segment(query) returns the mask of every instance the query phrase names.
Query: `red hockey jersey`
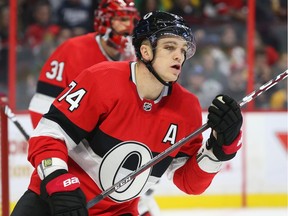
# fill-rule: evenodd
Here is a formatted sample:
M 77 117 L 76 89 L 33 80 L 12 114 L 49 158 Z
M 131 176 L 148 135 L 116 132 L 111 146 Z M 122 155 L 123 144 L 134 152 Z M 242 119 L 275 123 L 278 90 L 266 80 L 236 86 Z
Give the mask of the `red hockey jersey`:
M 57 98 L 52 105 L 49 111 L 41 120 L 33 133 L 29 142 L 29 152 L 28 159 L 35 168 L 43 159 L 57 157 L 68 162 L 68 171 L 80 179 L 81 187 L 85 194 L 88 201 L 126 176 L 181 139 L 197 129 L 202 125 L 202 119 L 201 110 L 198 99 L 193 95 L 176 83 L 171 87 L 166 86 L 157 100 L 146 100 L 140 97 L 137 92 L 135 77 L 135 62 L 102 62 L 87 69 L 76 78 Z M 202 134 L 198 136 L 140 175 L 114 192 L 91 208 L 89 210 L 90 215 L 120 215 L 128 212 L 137 215 L 138 197 L 159 180 L 165 172 L 178 188 L 189 194 L 200 194 L 209 186 L 215 174 L 206 173 L 199 168 L 196 159 L 197 152 L 202 144 Z M 36 172 L 34 172 L 29 189 L 39 193 L 40 180 Z
M 36 92 L 31 101 L 29 106 L 29 110 L 34 129 L 35 128 L 43 114 L 47 112 L 54 99 L 58 96 L 81 71 L 93 65 L 103 61 L 113 61 L 104 51 L 100 44 L 100 36 L 96 36 L 96 33 L 90 33 L 82 36 L 71 38 L 58 47 L 45 63 L 40 73 L 38 82 Z

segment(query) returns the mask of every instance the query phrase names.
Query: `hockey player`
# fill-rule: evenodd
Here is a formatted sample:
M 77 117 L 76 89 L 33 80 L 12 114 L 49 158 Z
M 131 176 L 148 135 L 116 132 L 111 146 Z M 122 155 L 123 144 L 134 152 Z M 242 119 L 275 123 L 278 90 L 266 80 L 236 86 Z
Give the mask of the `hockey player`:
M 20 215 L 41 216 L 55 215 L 59 216 L 116 215 L 138 215 L 137 205 L 141 194 L 145 193 L 166 172 L 171 180 L 179 189 L 188 194 L 201 194 L 207 189 L 224 162 L 233 158 L 242 145 L 241 140 L 242 113 L 236 101 L 226 95 L 216 96 L 208 110 L 208 125 L 213 129 L 207 143 L 202 146 L 203 136 L 199 135 L 141 174 L 132 181 L 121 187 L 87 210 L 86 203 L 143 164 L 181 139 L 202 126 L 201 108 L 198 99 L 182 87 L 176 82 L 181 72 L 181 68 L 185 60 L 193 56 L 195 49 L 194 37 L 190 29 L 181 17 L 165 12 L 156 11 L 146 14 L 138 23 L 133 32 L 133 43 L 137 57 L 137 62 L 103 62 L 86 69 L 76 78 L 69 85 L 57 98 L 51 106 L 49 112 L 44 115 L 30 138 L 28 159 L 37 170 L 32 177 L 30 188 L 19 201 L 12 216 Z
M 135 60 L 135 55 L 131 41 L 131 35 L 134 27 L 134 23 L 139 19 L 138 13 L 133 0 L 102 0 L 95 12 L 95 18 L 94 23 L 95 33 L 90 33 L 70 39 L 65 42 L 57 48 L 44 65 L 40 73 L 38 82 L 36 92 L 31 101 L 29 106 L 29 110 L 33 126 L 35 128 L 43 114 L 47 112 L 52 102 L 63 90 L 82 70 L 95 64 L 104 61 Z
M 49 58 L 41 70 L 37 86 L 36 92 L 31 101 L 29 107 L 29 111 L 33 127 L 35 128 L 43 114 L 47 112 L 52 102 L 61 92 L 82 70 L 95 64 L 104 61 L 135 60 L 135 56 L 134 49 L 131 42 L 131 36 L 134 25 L 139 18 L 138 12 L 136 8 L 133 0 L 102 0 L 95 12 L 95 18 L 94 23 L 95 33 L 91 33 L 70 39 L 61 45 Z M 151 211 L 149 212 L 158 211 L 158 208 L 153 208 L 147 207 L 149 200 L 155 207 L 155 202 L 152 196 L 147 196 L 141 203 L 140 209 L 144 212 Z
M 73 38 L 67 41 L 62 45 L 52 54 L 43 67 L 40 73 L 36 91 L 29 105 L 29 111 L 33 127 L 35 128 L 43 114 L 47 112 L 52 102 L 60 93 L 82 70 L 95 64 L 104 61 L 135 60 L 135 55 L 131 40 L 131 35 L 134 25 L 139 18 L 139 15 L 133 0 L 102 0 L 99 4 L 99 6 L 95 12 L 95 18 L 94 23 L 95 33 L 91 33 L 81 36 Z M 141 203 L 140 209 L 144 212 L 151 211 L 158 211 L 158 208 L 153 208 L 147 207 L 149 201 L 156 206 L 152 196 L 147 196 Z

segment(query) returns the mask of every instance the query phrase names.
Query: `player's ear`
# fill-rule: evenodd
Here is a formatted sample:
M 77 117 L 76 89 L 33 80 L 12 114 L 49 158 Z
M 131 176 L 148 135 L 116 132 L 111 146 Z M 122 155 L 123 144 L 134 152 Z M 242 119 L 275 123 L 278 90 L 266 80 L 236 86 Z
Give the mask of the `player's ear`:
M 142 57 L 145 61 L 149 61 L 153 59 L 153 54 L 152 49 L 149 43 L 142 43 L 141 48 L 140 46 L 140 50 Z

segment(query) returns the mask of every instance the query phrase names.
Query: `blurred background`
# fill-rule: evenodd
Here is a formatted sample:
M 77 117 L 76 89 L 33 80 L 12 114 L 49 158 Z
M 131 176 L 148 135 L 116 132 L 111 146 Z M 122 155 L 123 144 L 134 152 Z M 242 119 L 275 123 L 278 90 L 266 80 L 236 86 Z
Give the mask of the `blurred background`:
M 272 78 L 287 68 L 287 0 L 192 0 L 135 0 L 136 5 L 142 17 L 146 12 L 158 9 L 169 11 L 184 17 L 194 32 L 197 44 L 197 54 L 185 64 L 184 69 L 179 81 L 182 85 L 198 96 L 204 109 L 210 104 L 211 100 L 216 94 L 224 92 L 239 100 L 246 94 Z M 93 21 L 94 11 L 97 6 L 97 0 L 11 0 L 18 3 L 11 8 L 9 0 L 0 0 L 0 92 L 9 95 L 10 106 L 15 110 L 25 111 L 35 90 L 39 72 L 43 64 L 56 47 L 69 38 L 89 32 L 93 32 Z M 287 83 L 284 82 L 258 98 L 249 107 L 254 110 L 285 110 L 287 106 Z M 81 14 L 77 17 L 64 18 L 68 10 L 72 5 Z M 15 42 L 9 45 L 9 36 L 11 32 L 16 35 Z M 9 47 L 14 50 L 10 50 L 10 67 L 8 62 Z M 253 14 L 249 12 L 249 1 L 252 6 Z
M 135 0 L 141 16 L 147 12 L 159 9 L 183 16 L 192 29 L 196 38 L 197 48 L 196 54 L 185 63 L 179 81 L 187 89 L 198 96 L 203 109 L 203 120 L 206 120 L 206 111 L 215 95 L 222 93 L 228 94 L 238 101 L 248 94 L 287 69 L 287 0 Z M 244 147 L 234 160 L 226 164 L 224 168 L 207 192 L 200 196 L 185 196 L 164 179 L 155 193 L 155 197 L 162 210 L 183 208 L 264 207 L 279 207 L 287 209 L 288 202 L 287 187 L 288 178 L 287 141 L 287 80 L 284 80 L 248 104 L 243 108 L 244 114 Z M 32 133 L 32 126 L 27 111 L 30 100 L 35 92 L 38 76 L 42 66 L 54 49 L 67 39 L 73 37 L 93 31 L 93 21 L 94 11 L 98 4 L 96 0 L 0 0 L 0 95 L 8 95 L 8 103 L 28 132 Z M 10 121 L 9 125 L 10 171 L 10 200 L 13 205 L 26 189 L 32 169 L 26 159 L 27 143 L 14 125 Z M 65 14 L 71 5 L 81 15 L 76 18 L 65 19 Z M 280 216 L 288 214 L 287 210 Z

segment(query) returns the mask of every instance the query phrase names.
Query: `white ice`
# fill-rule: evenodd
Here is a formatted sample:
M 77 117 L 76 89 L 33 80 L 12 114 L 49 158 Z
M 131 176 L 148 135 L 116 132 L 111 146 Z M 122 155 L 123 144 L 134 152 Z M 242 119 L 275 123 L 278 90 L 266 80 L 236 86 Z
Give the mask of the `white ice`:
M 161 212 L 161 216 L 288 216 L 288 207 L 286 208 L 246 208 L 226 209 L 203 209 L 183 210 L 162 210 Z

